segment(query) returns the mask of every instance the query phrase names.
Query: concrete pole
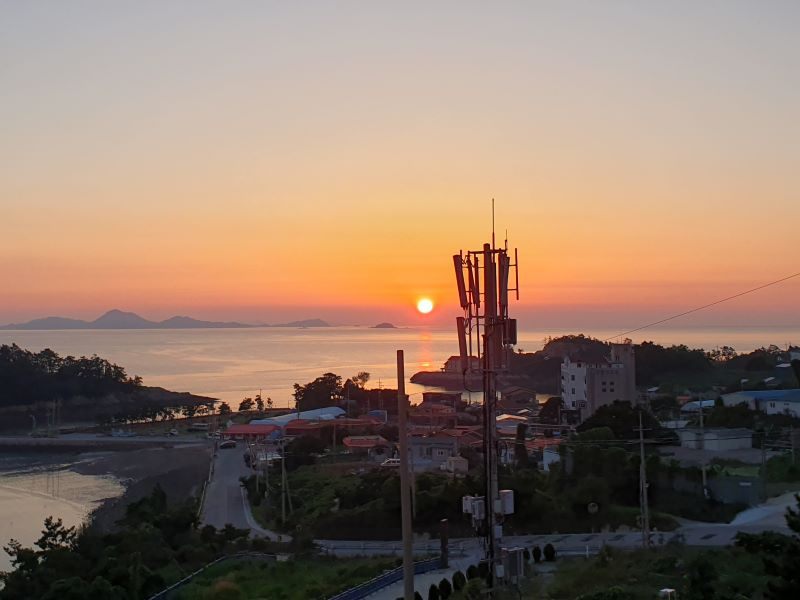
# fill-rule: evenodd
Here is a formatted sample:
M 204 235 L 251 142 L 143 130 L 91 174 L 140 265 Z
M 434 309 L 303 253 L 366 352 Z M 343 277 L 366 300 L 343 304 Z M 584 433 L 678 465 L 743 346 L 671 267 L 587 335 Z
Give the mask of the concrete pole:
M 397 350 L 398 409 L 398 432 L 400 451 L 400 471 L 401 513 L 403 552 L 403 566 L 404 600 L 414 600 L 414 572 L 412 546 L 413 533 L 412 528 L 410 487 L 407 419 L 408 399 L 405 393 L 404 370 L 404 355 L 403 350 Z

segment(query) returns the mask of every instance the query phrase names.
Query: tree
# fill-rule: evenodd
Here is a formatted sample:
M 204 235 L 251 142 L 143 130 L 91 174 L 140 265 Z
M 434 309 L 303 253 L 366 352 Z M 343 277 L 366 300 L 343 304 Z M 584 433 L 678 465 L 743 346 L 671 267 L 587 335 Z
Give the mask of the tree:
M 479 577 L 479 574 L 478 569 L 475 565 L 471 565 L 467 568 L 466 573 L 466 578 L 469 580 L 475 579 Z
M 336 405 L 341 400 L 342 388 L 342 380 L 340 376 L 332 373 L 326 373 L 306 385 L 294 384 L 294 396 L 298 410 L 304 411 Z
M 467 580 L 464 574 L 459 570 L 454 573 L 453 578 L 453 587 L 456 592 L 459 592 L 466 586 Z
M 225 416 L 230 415 L 232 411 L 230 406 L 225 402 L 222 402 L 219 406 L 219 413 L 221 416 Z
M 260 412 L 263 412 L 264 408 L 264 402 L 261 396 L 261 394 L 257 394 L 255 398 L 256 409 Z M 271 399 L 270 402 L 271 404 Z
M 254 400 L 249 397 L 245 397 L 240 403 L 238 409 L 240 412 L 244 411 L 248 411 L 252 410 L 255 404 Z
M 435 584 L 431 584 L 429 590 L 427 599 L 430 600 L 440 600 L 439 588 Z
M 448 600 L 452 594 L 453 588 L 450 582 L 447 578 L 442 578 L 438 586 L 440 598 L 443 600 Z
M 549 562 L 555 561 L 556 553 L 555 549 L 551 543 L 547 543 L 544 548 L 544 559 Z
M 707 355 L 709 359 L 717 363 L 725 363 L 737 356 L 737 352 L 733 347 L 727 346 L 723 346 L 720 348 L 716 348 L 708 352 Z
M 370 378 L 370 372 L 360 371 L 355 376 L 351 377 L 351 380 L 358 388 L 363 389 L 367 386 L 366 385 Z
M 609 427 L 616 438 L 621 440 L 638 438 L 637 428 L 639 427 L 639 409 L 632 406 L 628 401 L 616 401 L 611 404 L 601 406 L 587 419 L 575 429 L 579 432 L 583 432 L 600 427 Z M 648 411 L 642 411 L 642 423 L 644 428 L 651 430 L 645 433 L 647 437 L 653 437 L 661 428 L 659 423 Z
M 715 566 L 707 557 L 700 555 L 695 558 L 687 565 L 688 569 L 688 591 L 687 598 L 690 600 L 712 600 L 716 597 L 715 593 L 716 581 L 719 575 Z
M 266 404 L 267 409 L 272 409 L 274 405 L 272 400 L 271 397 L 267 397 Z
M 791 365 L 795 375 L 795 377 L 797 381 L 797 385 L 800 386 L 800 360 L 796 359 L 791 361 Z
M 745 534 L 740 532 L 736 538 L 736 544 L 749 552 L 758 554 L 763 561 L 766 573 L 774 578 L 768 583 L 768 588 L 764 597 L 770 600 L 788 600 L 800 597 L 800 494 L 795 494 L 798 509 L 787 508 L 785 519 L 793 533 L 789 536 L 769 531 L 761 534 Z
M 537 563 L 541 562 L 542 555 L 542 551 L 540 547 L 537 545 L 533 547 L 532 554 L 535 563 Z
M 529 456 L 525 443 L 527 428 L 527 424 L 521 422 L 517 426 L 516 438 L 514 448 L 515 460 L 518 467 L 527 467 L 529 463 Z

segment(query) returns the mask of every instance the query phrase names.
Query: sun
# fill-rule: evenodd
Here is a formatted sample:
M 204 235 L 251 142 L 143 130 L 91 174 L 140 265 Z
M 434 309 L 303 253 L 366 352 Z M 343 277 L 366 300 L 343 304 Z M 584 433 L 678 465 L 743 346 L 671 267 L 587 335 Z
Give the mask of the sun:
M 417 303 L 417 309 L 420 313 L 424 314 L 428 314 L 433 310 L 434 306 L 433 301 L 427 298 L 421 298 Z

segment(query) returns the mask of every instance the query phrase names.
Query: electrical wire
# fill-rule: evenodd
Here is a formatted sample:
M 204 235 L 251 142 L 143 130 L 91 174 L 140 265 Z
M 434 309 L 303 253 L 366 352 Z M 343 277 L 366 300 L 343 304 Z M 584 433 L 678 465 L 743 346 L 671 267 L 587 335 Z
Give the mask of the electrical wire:
M 756 287 L 710 303 L 668 317 L 607 338 L 602 341 L 606 342 L 624 336 L 688 315 L 746 295 L 778 284 L 794 278 L 800 276 L 800 272 L 798 272 L 787 276 Z

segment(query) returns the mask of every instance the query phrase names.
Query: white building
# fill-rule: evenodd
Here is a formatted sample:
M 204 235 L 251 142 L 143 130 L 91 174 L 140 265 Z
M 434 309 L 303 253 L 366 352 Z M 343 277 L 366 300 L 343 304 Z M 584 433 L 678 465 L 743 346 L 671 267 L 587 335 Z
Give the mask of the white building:
M 635 382 L 635 362 L 632 344 L 611 344 L 611 356 L 607 358 L 598 352 L 565 357 L 561 367 L 561 387 L 562 399 L 567 410 L 577 411 L 581 422 L 589 417 L 601 406 L 618 401 L 627 401 L 634 405 L 637 401 Z
M 789 414 L 800 418 L 800 389 L 789 389 L 787 390 L 770 390 L 742 391 L 722 395 L 722 400 L 725 406 L 735 406 L 744 404 L 752 410 L 758 410 L 768 414 Z
M 682 447 L 701 450 L 723 451 L 751 448 L 753 432 L 749 429 L 739 428 L 716 428 L 710 429 L 688 428 L 679 431 Z

